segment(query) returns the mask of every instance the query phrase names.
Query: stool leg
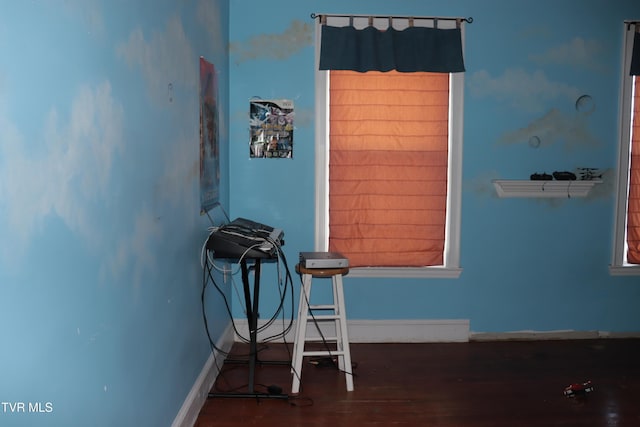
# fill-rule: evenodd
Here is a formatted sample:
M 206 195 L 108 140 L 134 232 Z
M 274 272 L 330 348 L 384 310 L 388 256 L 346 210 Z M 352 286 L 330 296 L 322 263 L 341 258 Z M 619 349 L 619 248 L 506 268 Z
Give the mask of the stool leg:
M 291 393 L 295 394 L 299 393 L 304 349 L 305 345 L 305 340 L 307 325 L 308 309 L 309 311 L 308 302 L 310 300 L 311 284 L 312 276 L 307 274 L 302 274 L 302 285 L 300 291 L 299 307 L 298 312 L 298 317 L 296 321 L 296 332 L 294 345 L 292 371 L 293 379 Z
M 334 313 L 336 317 L 334 323 L 335 327 L 336 339 L 336 349 L 340 352 L 344 351 L 344 344 L 341 325 L 343 322 L 342 314 L 340 310 L 339 304 L 340 298 L 339 294 L 340 290 L 338 284 L 338 276 L 334 275 L 331 279 L 332 283 L 333 301 L 333 307 Z M 338 367 L 341 371 L 345 371 L 345 365 L 344 354 L 342 354 L 337 357 Z
M 339 312 L 340 326 L 340 344 L 344 353 L 342 370 L 345 372 L 346 385 L 347 391 L 354 391 L 351 359 L 350 352 L 350 348 L 347 329 L 347 319 L 344 299 L 342 275 L 334 275 L 336 289 L 335 296 L 337 300 L 337 308 Z
M 304 286 L 301 284 L 300 290 L 299 301 L 296 321 L 295 326 L 293 344 L 293 349 L 291 369 L 292 374 L 294 371 L 294 364 L 296 360 L 296 357 L 300 343 L 298 338 L 300 331 L 300 325 L 302 317 L 303 302 L 305 298 L 303 291 Z M 303 277 L 303 283 L 304 281 L 304 275 Z

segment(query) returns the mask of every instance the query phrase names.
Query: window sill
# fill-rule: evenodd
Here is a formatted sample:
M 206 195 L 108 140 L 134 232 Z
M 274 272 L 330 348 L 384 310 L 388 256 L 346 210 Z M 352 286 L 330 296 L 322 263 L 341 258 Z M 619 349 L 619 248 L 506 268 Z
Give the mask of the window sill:
M 599 180 L 583 180 L 563 181 L 551 180 L 547 181 L 531 180 L 492 180 L 497 193 L 500 198 L 526 197 L 527 198 L 561 198 L 586 197 L 594 186 L 602 182 Z
M 631 265 L 627 266 L 609 266 L 609 271 L 611 276 L 640 276 L 640 265 Z
M 430 267 L 359 267 L 357 268 L 351 268 L 348 275 L 350 277 L 377 278 L 450 278 L 454 279 L 459 277 L 462 272 L 462 268 Z

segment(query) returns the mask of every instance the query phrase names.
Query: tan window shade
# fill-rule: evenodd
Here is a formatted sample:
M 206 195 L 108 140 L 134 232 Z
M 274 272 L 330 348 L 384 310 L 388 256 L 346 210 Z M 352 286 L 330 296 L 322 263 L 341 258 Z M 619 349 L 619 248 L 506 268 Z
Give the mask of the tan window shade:
M 449 77 L 446 73 L 419 73 L 330 71 L 329 197 L 329 250 L 341 252 L 349 258 L 351 266 L 427 266 L 443 264 L 446 218 L 448 147 Z
M 635 82 L 634 105 L 632 130 L 630 174 L 628 199 L 627 218 L 627 243 L 628 247 L 627 262 L 633 264 L 640 264 L 640 79 L 635 75 Z

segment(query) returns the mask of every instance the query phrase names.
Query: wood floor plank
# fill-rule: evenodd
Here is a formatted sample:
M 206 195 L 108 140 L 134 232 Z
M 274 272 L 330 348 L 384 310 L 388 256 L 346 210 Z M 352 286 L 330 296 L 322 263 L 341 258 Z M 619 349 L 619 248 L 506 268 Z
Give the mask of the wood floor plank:
M 598 340 L 391 344 L 351 344 L 355 391 L 347 393 L 343 374 L 332 367 L 317 367 L 304 360 L 301 393 L 288 399 L 224 398 L 218 397 L 207 400 L 196 423 L 197 427 L 254 426 L 412 426 L 468 427 L 559 426 L 640 426 L 640 339 L 603 339 Z M 281 386 L 284 394 L 289 393 L 292 379 L 289 366 L 263 365 L 256 369 L 256 391 L 266 392 L 269 385 Z M 242 391 L 249 381 L 247 364 L 226 364 L 214 387 L 223 391 Z M 290 356 L 284 344 L 270 344 L 259 352 L 259 360 L 286 360 Z M 583 397 L 569 398 L 562 393 L 568 384 L 592 380 L 595 390 Z M 242 353 L 247 351 L 246 345 L 236 344 L 233 352 Z

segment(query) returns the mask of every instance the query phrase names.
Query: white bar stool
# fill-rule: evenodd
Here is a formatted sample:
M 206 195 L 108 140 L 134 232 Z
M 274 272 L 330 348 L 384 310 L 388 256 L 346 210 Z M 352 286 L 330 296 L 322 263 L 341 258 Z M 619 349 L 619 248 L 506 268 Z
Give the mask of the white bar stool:
M 298 315 L 296 323 L 292 367 L 293 380 L 291 394 L 299 393 L 303 359 L 306 356 L 337 356 L 339 370 L 345 374 L 347 392 L 354 390 L 350 351 L 346 321 L 346 315 L 342 279 L 349 271 L 349 267 L 339 268 L 307 268 L 298 264 L 295 271 L 302 275 L 302 286 L 300 292 Z M 324 336 L 324 342 L 331 343 L 335 350 L 329 349 L 314 351 L 305 351 L 305 342 L 323 342 L 322 336 L 307 336 L 307 327 L 309 319 L 313 322 L 334 322 L 335 330 L 335 336 Z M 319 305 L 311 305 L 311 287 L 313 278 L 332 278 L 333 304 Z M 315 311 L 325 311 L 334 312 L 331 314 L 314 314 Z

